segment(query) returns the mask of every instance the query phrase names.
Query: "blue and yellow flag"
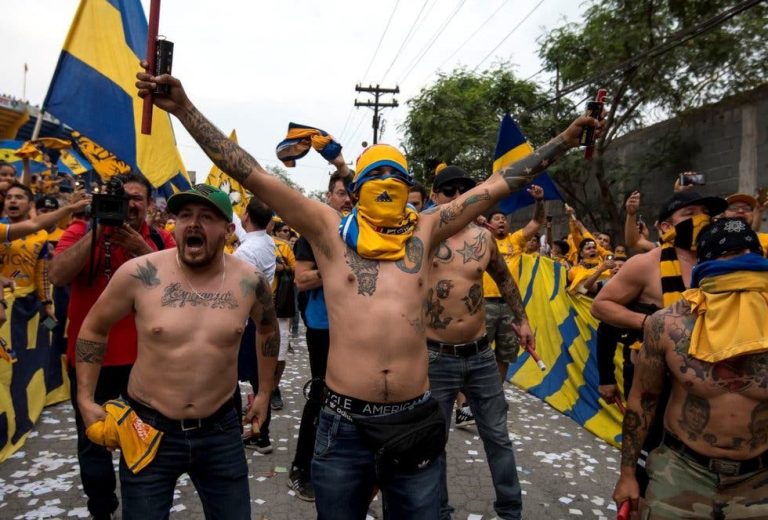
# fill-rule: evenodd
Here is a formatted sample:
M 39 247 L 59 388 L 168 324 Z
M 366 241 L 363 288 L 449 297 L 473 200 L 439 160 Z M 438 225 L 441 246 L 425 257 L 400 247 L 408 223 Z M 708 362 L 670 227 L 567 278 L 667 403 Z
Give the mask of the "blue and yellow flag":
M 93 166 L 77 152 L 73 150 L 61 150 L 59 158 L 57 162 L 57 167 L 58 171 L 74 175 L 82 175 L 94 169 Z
M 535 333 L 537 353 L 548 368 L 543 373 L 526 351 L 522 351 L 516 363 L 510 365 L 507 379 L 549 404 L 597 436 L 615 446 L 621 442 L 621 415 L 617 406 L 607 404 L 600 399 L 598 392 L 599 379 L 596 354 L 596 330 L 599 322 L 590 314 L 591 299 L 568 292 L 565 267 L 549 258 L 525 254 L 518 256 L 510 267 L 510 271 L 518 284 L 531 328 Z M 617 349 L 616 367 L 622 366 L 621 349 Z M 617 381 L 623 386 L 621 370 L 616 370 Z
M 26 143 L 21 141 L 11 140 L 0 140 L 0 159 L 12 165 L 16 170 L 18 177 L 21 177 L 23 169 L 22 156 L 17 153 L 24 148 Z M 50 165 L 46 164 L 40 160 L 34 158 L 30 158 L 30 173 L 36 174 L 50 169 Z
M 493 172 L 497 172 L 532 153 L 534 149 L 525 137 L 515 121 L 511 117 L 509 113 L 505 113 L 500 124 L 494 156 Z M 501 210 L 508 214 L 528 205 L 534 204 L 534 200 L 525 189 L 521 189 L 502 200 L 498 205 Z M 532 183 L 541 187 L 544 191 L 544 200 L 564 200 L 548 173 L 544 171 Z
M 145 57 L 148 25 L 140 0 L 81 0 L 58 62 L 44 105 L 46 110 L 90 140 L 96 148 L 106 151 L 145 176 L 157 188 L 178 175 L 188 178 L 177 148 L 169 115 L 154 107 L 152 135 L 141 135 L 142 100 L 136 95 L 135 75 L 139 70 L 139 61 Z M 103 176 L 98 164 L 80 147 L 86 157 Z
M 228 194 L 233 210 L 238 216 L 242 216 L 245 208 L 250 200 L 250 196 L 246 189 L 239 183 L 214 165 L 211 169 L 205 181 L 206 184 L 216 187 Z M 236 131 L 233 129 L 229 137 L 232 142 L 237 143 L 238 141 Z

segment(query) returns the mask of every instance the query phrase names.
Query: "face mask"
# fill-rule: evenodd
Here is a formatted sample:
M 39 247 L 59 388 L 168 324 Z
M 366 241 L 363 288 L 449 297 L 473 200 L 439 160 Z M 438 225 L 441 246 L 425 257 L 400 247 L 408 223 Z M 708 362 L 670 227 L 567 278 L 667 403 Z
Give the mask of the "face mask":
M 380 228 L 395 228 L 401 226 L 405 218 L 405 207 L 407 202 L 409 189 L 406 184 L 394 178 L 368 180 L 360 187 L 359 200 L 357 206 L 359 215 L 369 222 L 372 226 Z
M 696 243 L 698 236 L 701 231 L 711 220 L 709 216 L 705 214 L 700 214 L 680 222 L 671 229 L 664 233 L 661 238 L 662 242 L 667 243 L 672 243 L 677 248 L 694 251 L 696 250 Z

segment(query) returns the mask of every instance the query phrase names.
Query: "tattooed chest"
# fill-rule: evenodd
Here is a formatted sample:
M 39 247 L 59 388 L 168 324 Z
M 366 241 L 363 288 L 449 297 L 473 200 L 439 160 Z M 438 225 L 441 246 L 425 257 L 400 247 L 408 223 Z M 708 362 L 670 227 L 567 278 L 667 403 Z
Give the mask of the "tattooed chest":
M 708 363 L 694 358 L 687 354 L 678 354 L 679 374 L 685 386 L 690 387 L 696 386 L 702 390 L 717 393 L 741 393 L 762 400 L 768 399 L 768 355 L 764 354 L 737 357 L 714 363 Z

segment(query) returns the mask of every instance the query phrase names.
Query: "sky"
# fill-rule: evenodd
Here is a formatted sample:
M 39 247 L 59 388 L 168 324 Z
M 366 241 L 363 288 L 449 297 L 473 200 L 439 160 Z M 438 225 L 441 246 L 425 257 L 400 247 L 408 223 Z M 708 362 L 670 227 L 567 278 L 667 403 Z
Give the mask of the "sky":
M 354 162 L 365 142 L 372 143 L 372 109 L 354 107 L 354 101 L 372 101 L 372 95 L 355 93 L 355 84 L 399 87 L 401 93 L 382 97 L 382 101 L 398 100 L 400 107 L 382 110 L 383 126 L 379 141 L 399 145 L 403 135 L 400 128 L 408 114 L 407 101 L 432 84 L 440 71 L 448 72 L 462 66 L 480 71 L 502 61 L 511 63 L 517 75 L 547 86 L 551 78 L 541 71 L 538 40 L 551 29 L 569 22 L 579 22 L 586 4 L 571 0 L 327 0 L 320 2 L 293 0 L 164 0 L 161 11 L 159 32 L 175 43 L 173 74 L 181 79 L 193 103 L 226 134 L 236 128 L 240 144 L 263 165 L 282 165 L 275 157 L 275 145 L 284 138 L 289 121 L 323 128 L 343 144 L 345 160 Z M 77 8 L 78 0 L 4 0 L 0 28 L 6 42 L 3 53 L 4 74 L 0 76 L 0 93 L 21 97 L 38 106 L 43 101 L 69 27 Z M 291 168 L 288 175 L 307 191 L 325 190 L 331 166 L 313 151 Z M 203 181 L 212 164 L 179 122 L 174 120 L 177 143 L 187 169 L 197 171 L 197 181 Z M 24 64 L 29 65 L 24 89 Z M 149 0 L 141 0 L 148 14 Z

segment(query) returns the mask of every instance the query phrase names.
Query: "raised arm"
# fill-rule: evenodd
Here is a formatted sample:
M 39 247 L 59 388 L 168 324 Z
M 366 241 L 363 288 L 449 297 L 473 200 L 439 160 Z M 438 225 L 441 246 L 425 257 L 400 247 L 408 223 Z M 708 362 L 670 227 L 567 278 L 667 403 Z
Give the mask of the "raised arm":
M 117 270 L 107 286 L 89 312 L 84 321 L 76 341 L 76 356 L 77 400 L 86 427 L 104 417 L 104 411 L 94 400 L 94 394 L 107 346 L 107 339 L 109 331 L 114 324 L 133 310 L 134 296 L 137 284 L 142 286 L 142 290 L 150 290 L 157 286 L 153 279 L 141 274 L 147 270 L 142 267 L 150 261 L 142 258 L 140 266 L 137 259 L 124 264 Z
M 510 272 L 508 267 L 499 251 L 495 240 L 491 240 L 491 259 L 486 270 L 496 284 L 503 298 L 512 311 L 513 317 L 512 321 L 516 329 L 517 334 L 520 340 L 521 346 L 535 350 L 535 338 L 531 330 L 519 289 Z
M 640 204 L 640 199 L 641 195 L 639 191 L 634 191 L 628 198 L 625 205 L 627 214 L 625 222 L 624 235 L 625 243 L 628 248 L 639 250 L 643 252 L 649 251 L 656 246 L 642 235 L 638 226 L 639 222 L 637 216 Z
M 639 497 L 639 486 L 635 476 L 636 464 L 649 429 L 655 419 L 660 396 L 662 392 L 666 368 L 664 353 L 665 322 L 669 310 L 665 309 L 651 316 L 645 325 L 644 342 L 636 361 L 633 381 L 622 426 L 622 445 L 620 475 L 612 496 L 618 505 L 627 500 L 636 501 Z
M 531 185 L 527 190 L 528 192 L 533 198 L 535 202 L 534 207 L 534 213 L 531 219 L 522 230 L 526 241 L 536 234 L 544 223 L 545 219 L 544 194 L 544 189 L 536 185 Z
M 139 97 L 145 97 L 158 83 L 170 86 L 170 94 L 166 96 L 153 95 L 155 105 L 177 117 L 187 130 L 208 156 L 222 171 L 246 188 L 272 208 L 302 234 L 315 238 L 334 229 L 336 221 L 331 220 L 337 215 L 331 208 L 317 201 L 307 198 L 284 183 L 278 178 L 268 173 L 255 159 L 236 143 L 230 140 L 198 111 L 188 98 L 179 80 L 167 74 L 155 77 L 140 71 L 136 85 Z M 337 159 L 343 162 L 343 156 Z
M 485 212 L 510 193 L 520 190 L 571 148 L 577 146 L 583 126 L 600 127 L 601 123 L 589 116 L 580 116 L 566 130 L 548 143 L 508 167 L 493 174 L 484 182 L 449 203 L 438 206 L 435 211 L 428 211 L 421 214 L 425 222 L 432 226 L 432 247 L 436 246 L 443 240 L 455 234 L 479 215 Z
M 7 240 L 11 241 L 53 226 L 59 221 L 75 212 L 83 210 L 89 204 L 89 200 L 80 200 L 76 202 L 62 207 L 54 211 L 43 214 L 37 214 L 35 217 L 28 220 L 8 225 L 8 236 Z
M 256 271 L 253 275 L 243 280 L 241 284 L 244 292 L 254 291 L 256 297 L 250 315 L 256 325 L 256 352 L 259 381 L 259 388 L 253 390 L 257 393 L 253 403 L 248 410 L 244 419 L 244 423 L 254 425 L 252 433 L 256 434 L 266 418 L 269 401 L 274 385 L 274 377 L 279 350 L 280 336 L 279 327 L 273 303 L 272 291 L 266 276 Z

